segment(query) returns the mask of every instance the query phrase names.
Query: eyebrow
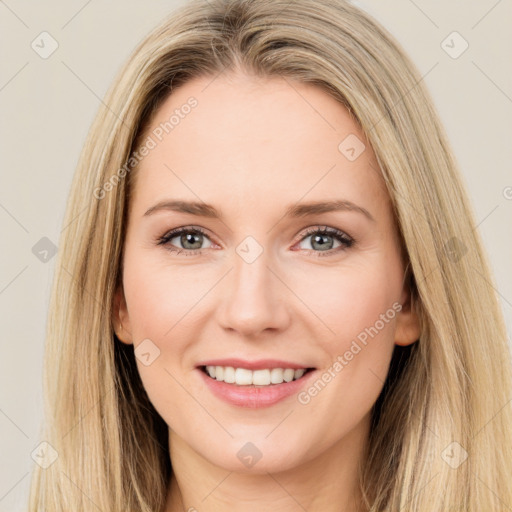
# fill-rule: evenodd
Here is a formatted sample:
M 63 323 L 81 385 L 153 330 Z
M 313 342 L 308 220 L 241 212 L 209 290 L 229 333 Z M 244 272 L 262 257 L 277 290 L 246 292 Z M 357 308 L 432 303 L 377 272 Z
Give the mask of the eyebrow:
M 347 200 L 341 199 L 342 200 L 322 201 L 295 204 L 288 207 L 285 212 L 284 217 L 299 218 L 324 213 L 339 211 L 354 211 L 362 214 L 375 223 L 375 219 L 368 210 Z M 149 208 L 143 215 L 148 216 L 160 211 L 174 211 L 203 217 L 212 218 L 223 219 L 223 214 L 212 205 L 203 202 L 199 202 L 178 200 L 164 200 Z

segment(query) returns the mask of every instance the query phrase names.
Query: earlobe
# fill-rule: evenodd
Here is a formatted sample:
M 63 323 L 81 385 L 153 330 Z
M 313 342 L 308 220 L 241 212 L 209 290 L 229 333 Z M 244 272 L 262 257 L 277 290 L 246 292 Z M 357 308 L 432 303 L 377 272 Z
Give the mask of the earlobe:
M 113 304 L 112 323 L 115 334 L 120 341 L 126 344 L 133 344 L 133 339 L 132 337 L 129 316 L 122 286 L 119 286 L 115 293 Z
M 403 307 L 397 315 L 395 334 L 395 344 L 402 346 L 407 346 L 417 341 L 420 336 L 420 326 L 419 317 L 415 307 L 411 292 L 408 287 L 404 287 L 401 303 Z

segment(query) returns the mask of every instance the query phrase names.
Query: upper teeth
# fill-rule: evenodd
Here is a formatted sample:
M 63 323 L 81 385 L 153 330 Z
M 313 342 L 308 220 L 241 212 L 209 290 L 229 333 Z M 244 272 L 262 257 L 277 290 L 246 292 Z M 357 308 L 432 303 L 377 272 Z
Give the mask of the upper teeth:
M 257 385 L 261 386 L 273 384 L 280 384 L 284 382 L 288 382 L 301 378 L 307 369 L 285 369 L 279 368 L 255 370 L 254 371 L 244 368 L 240 368 L 217 366 L 206 366 L 207 373 L 213 378 L 219 381 L 223 381 L 227 383 L 233 383 L 237 385 Z

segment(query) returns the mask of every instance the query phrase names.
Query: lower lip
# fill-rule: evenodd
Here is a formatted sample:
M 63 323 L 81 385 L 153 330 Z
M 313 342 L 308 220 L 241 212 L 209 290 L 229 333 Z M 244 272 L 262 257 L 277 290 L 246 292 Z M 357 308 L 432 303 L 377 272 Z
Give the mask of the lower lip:
M 270 406 L 279 402 L 292 395 L 297 394 L 300 390 L 307 382 L 315 371 L 311 370 L 304 374 L 300 379 L 289 382 L 265 386 L 240 386 L 235 384 L 231 384 L 211 378 L 203 370 L 199 369 L 198 370 L 206 384 L 215 396 L 232 405 L 249 408 L 261 408 Z

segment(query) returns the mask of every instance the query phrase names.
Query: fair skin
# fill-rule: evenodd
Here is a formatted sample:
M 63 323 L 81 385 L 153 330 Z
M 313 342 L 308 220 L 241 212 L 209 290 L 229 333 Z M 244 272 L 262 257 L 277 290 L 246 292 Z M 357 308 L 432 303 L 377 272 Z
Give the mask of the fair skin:
M 136 346 L 148 338 L 161 354 L 148 366 L 136 359 L 140 375 L 150 400 L 169 427 L 170 456 L 174 467 L 165 511 L 234 512 L 355 511 L 360 505 L 356 474 L 368 437 L 371 410 L 385 381 L 394 346 L 414 343 L 419 337 L 418 319 L 411 308 L 392 210 L 374 155 L 357 124 L 342 105 L 315 86 L 278 78 L 259 79 L 239 74 L 196 78 L 174 91 L 154 115 L 146 137 L 194 95 L 199 103 L 140 163 L 129 213 L 124 256 L 123 289 L 116 292 L 114 325 L 120 341 Z M 309 380 L 295 393 L 270 406 L 255 408 L 233 405 L 213 394 L 197 364 L 202 361 L 223 358 L 287 360 L 315 370 L 305 375 Z M 387 320 L 352 359 L 308 402 L 298 399 L 348 351 L 356 337 L 385 315 Z M 353 208 L 294 217 L 285 215 L 287 207 L 301 203 L 346 200 L 369 212 L 373 219 Z M 162 200 L 178 200 L 209 203 L 222 213 L 222 219 L 163 209 L 144 215 L 147 210 Z M 358 158 L 351 162 L 337 147 L 350 134 L 355 134 L 367 147 Z M 250 235 L 264 251 L 250 263 L 236 249 Z M 262 456 L 252 467 L 245 466 L 236 454 L 250 441 Z M 175 235 L 164 246 L 156 241 L 174 228 L 189 227 L 190 237 Z M 343 239 L 329 233 L 312 235 L 308 228 L 341 230 Z M 402 309 L 390 316 L 393 303 Z M 356 241 L 350 246 L 345 243 L 347 235 Z M 194 232 L 193 227 L 201 227 L 205 234 Z

